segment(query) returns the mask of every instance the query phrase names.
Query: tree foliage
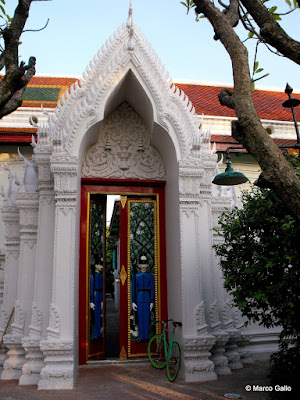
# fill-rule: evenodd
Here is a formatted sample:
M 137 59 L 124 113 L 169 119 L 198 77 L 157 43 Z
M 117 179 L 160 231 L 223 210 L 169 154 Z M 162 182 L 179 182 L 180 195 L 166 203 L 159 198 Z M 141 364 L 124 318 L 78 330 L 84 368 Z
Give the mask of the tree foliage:
M 240 22 L 245 27 L 247 34 L 264 44 L 274 51 L 288 58 L 292 61 L 300 65 L 300 43 L 289 36 L 280 25 L 280 13 L 273 7 L 268 7 L 269 2 L 264 0 L 229 0 L 225 1 L 197 0 L 192 1 L 187 0 L 182 2 L 188 11 L 193 8 L 198 16 L 204 16 L 211 24 L 215 32 L 214 39 L 221 41 L 231 60 L 232 65 L 234 86 L 233 90 L 225 89 L 220 92 L 219 100 L 222 105 L 233 108 L 238 119 L 232 122 L 232 136 L 251 153 L 262 169 L 262 176 L 259 181 L 272 188 L 283 201 L 287 212 L 291 213 L 300 221 L 300 181 L 264 128 L 254 105 L 252 89 L 254 80 L 259 78 L 262 71 L 260 66 L 255 61 L 250 68 L 248 52 L 244 42 L 245 37 L 239 37 L 236 27 Z M 289 0 L 286 4 L 294 9 L 299 4 L 300 0 L 293 1 Z M 285 4 L 284 0 L 278 1 L 279 4 Z M 299 7 L 294 11 L 299 13 Z
M 220 258 L 220 263 L 225 279 L 224 286 L 232 294 L 234 303 L 250 321 L 256 321 L 268 328 L 276 326 L 282 326 L 281 340 L 288 337 L 300 339 L 300 227 L 297 220 L 291 215 L 286 213 L 286 206 L 273 190 L 253 187 L 251 191 L 243 192 L 242 207 L 222 214 L 219 221 L 220 225 L 217 231 L 224 241 L 214 246 L 216 253 Z

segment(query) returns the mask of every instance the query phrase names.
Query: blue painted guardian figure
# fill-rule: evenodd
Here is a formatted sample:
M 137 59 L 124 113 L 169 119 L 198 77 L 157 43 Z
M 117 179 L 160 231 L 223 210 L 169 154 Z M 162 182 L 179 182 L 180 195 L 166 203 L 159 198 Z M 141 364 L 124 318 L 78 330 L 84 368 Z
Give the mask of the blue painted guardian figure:
M 132 310 L 137 311 L 138 319 L 138 326 L 139 334 L 137 342 L 145 341 L 150 339 L 150 314 L 153 308 L 155 297 L 155 284 L 154 277 L 150 272 L 146 272 L 148 267 L 147 258 L 144 254 L 139 257 L 139 266 L 140 272 L 139 272 L 133 276 L 132 293 Z
M 93 339 L 97 339 L 101 337 L 102 319 L 103 297 L 103 278 L 102 271 L 103 267 L 97 259 L 95 265 L 95 275 L 91 274 L 90 283 L 90 307 L 94 312 L 95 317 L 94 321 L 93 334 Z

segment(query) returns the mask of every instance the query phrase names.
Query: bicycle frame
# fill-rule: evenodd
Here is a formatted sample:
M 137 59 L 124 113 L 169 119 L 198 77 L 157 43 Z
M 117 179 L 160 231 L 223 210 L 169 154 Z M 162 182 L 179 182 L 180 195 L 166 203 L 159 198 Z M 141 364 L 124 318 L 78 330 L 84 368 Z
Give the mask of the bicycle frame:
M 156 333 L 150 340 L 148 344 L 147 351 L 149 360 L 153 367 L 160 369 L 167 367 L 167 376 L 170 382 L 173 382 L 177 377 L 180 366 L 181 357 L 180 346 L 174 339 L 175 330 L 177 326 L 182 326 L 182 323 L 171 319 L 172 320 L 160 321 L 155 321 L 156 324 L 160 322 L 163 326 L 163 329 L 161 333 Z M 173 330 L 167 329 L 168 322 L 173 322 Z
M 166 328 L 167 322 L 171 321 L 173 320 L 170 320 L 166 322 L 165 323 L 161 321 L 156 321 L 156 323 L 160 323 L 163 324 L 163 330 L 160 336 L 157 347 L 158 349 L 159 347 L 162 339 L 164 344 L 164 349 L 165 353 L 166 361 L 169 361 L 170 359 L 170 355 L 174 338 L 174 334 L 175 326 L 172 332 L 170 330 Z M 170 339 L 168 342 L 168 339 L 166 333 L 170 334 Z

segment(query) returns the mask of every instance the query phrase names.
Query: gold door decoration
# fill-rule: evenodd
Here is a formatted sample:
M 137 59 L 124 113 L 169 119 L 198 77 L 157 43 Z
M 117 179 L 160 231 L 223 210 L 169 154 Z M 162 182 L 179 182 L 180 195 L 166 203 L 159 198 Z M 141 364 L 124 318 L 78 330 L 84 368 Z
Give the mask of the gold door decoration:
M 127 275 L 124 265 L 123 265 L 120 273 L 120 277 L 122 285 L 124 286 L 125 283 L 127 278 Z
M 152 198 L 136 199 L 128 200 L 128 278 L 127 282 L 128 286 L 128 317 L 130 328 L 128 331 L 128 357 L 143 356 L 148 355 L 145 353 L 137 353 L 132 351 L 132 347 L 136 347 L 136 343 L 143 342 L 147 342 L 156 332 L 156 328 L 153 322 L 160 319 L 160 295 L 159 291 L 160 283 L 160 264 L 159 237 L 158 204 L 158 194 L 155 200 Z M 143 316 L 139 313 L 133 310 L 132 303 L 138 302 L 136 287 L 140 272 L 139 267 L 139 257 L 142 253 L 146 255 L 149 265 L 146 272 L 142 275 L 150 282 L 147 288 L 137 290 L 140 292 L 147 293 L 147 304 Z M 153 300 L 153 307 L 149 314 L 148 309 Z M 137 304 L 137 310 L 145 305 Z

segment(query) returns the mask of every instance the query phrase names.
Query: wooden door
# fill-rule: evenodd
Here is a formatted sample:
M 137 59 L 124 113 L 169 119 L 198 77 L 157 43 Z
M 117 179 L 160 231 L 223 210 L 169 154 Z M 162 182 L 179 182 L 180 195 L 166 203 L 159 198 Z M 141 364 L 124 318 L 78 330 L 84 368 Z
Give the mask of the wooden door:
M 156 332 L 155 320 L 161 320 L 161 270 L 159 229 L 160 223 L 158 209 L 158 196 L 133 196 L 121 196 L 120 231 L 120 358 L 131 358 L 147 356 L 147 344 L 149 340 Z M 139 259 L 141 255 L 147 258 L 147 271 L 141 272 L 139 266 Z
M 139 341 L 139 322 L 137 313 L 132 309 L 134 282 L 138 271 L 138 258 L 141 251 L 146 252 L 149 262 L 148 273 L 152 275 L 154 282 L 154 297 L 153 308 L 149 315 L 150 321 L 167 318 L 166 248 L 165 243 L 164 182 L 142 181 L 113 181 L 90 178 L 82 179 L 80 238 L 79 298 L 79 364 L 85 364 L 93 360 L 100 360 L 106 358 L 105 349 L 106 334 L 105 319 L 106 300 L 105 291 L 106 244 L 105 240 L 106 200 L 108 194 L 120 195 L 121 199 L 119 232 L 120 238 L 119 277 L 116 273 L 116 281 L 120 286 L 120 300 L 119 304 L 120 318 L 119 359 L 146 357 L 147 340 Z M 102 278 L 98 279 L 98 289 L 101 289 L 101 280 L 103 280 L 103 298 L 101 315 L 100 337 L 98 328 L 94 329 L 94 311 L 91 307 L 94 283 L 95 267 L 95 257 L 98 253 L 103 260 Z M 150 327 L 149 337 L 155 333 L 155 327 Z M 97 301 L 101 303 L 101 296 Z

